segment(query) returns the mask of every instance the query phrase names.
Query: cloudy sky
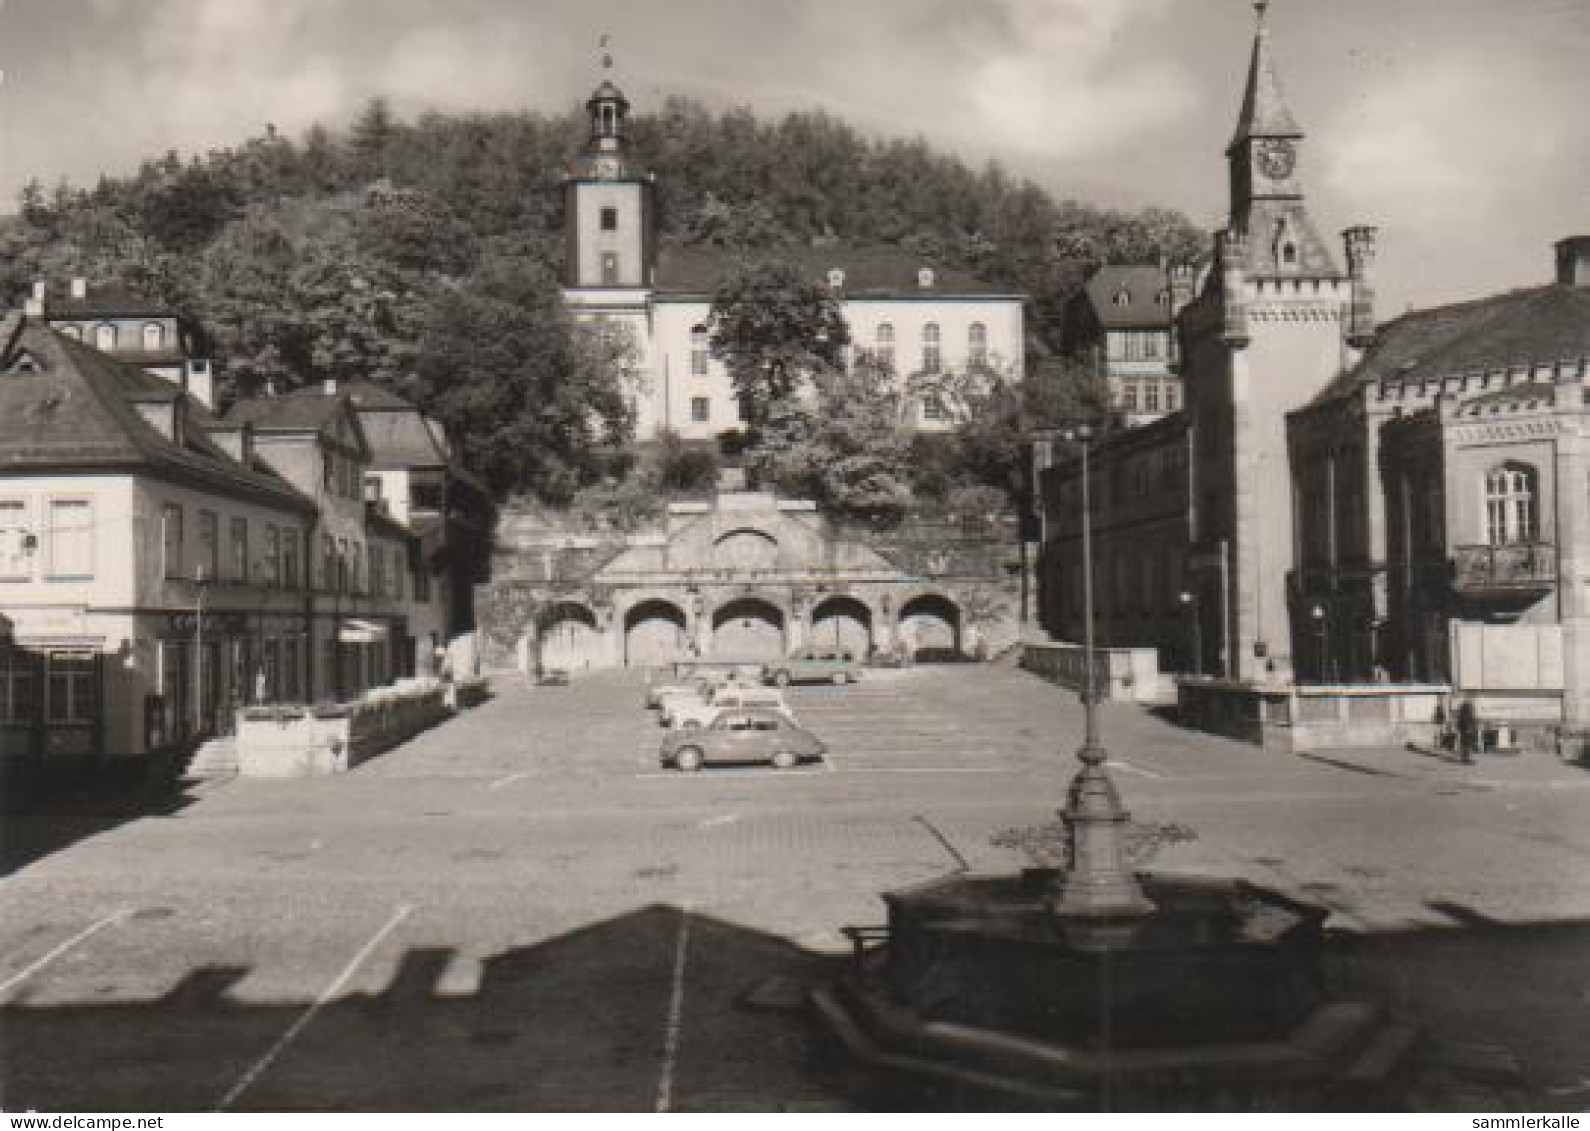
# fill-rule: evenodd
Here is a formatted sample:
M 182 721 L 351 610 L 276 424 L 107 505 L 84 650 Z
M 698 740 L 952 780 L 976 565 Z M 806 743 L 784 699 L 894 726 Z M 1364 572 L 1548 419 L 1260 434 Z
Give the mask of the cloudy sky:
M 26 179 L 91 181 L 100 171 L 126 171 L 143 155 L 233 143 L 272 123 L 293 134 L 314 121 L 343 122 L 371 95 L 386 94 L 399 109 L 561 108 L 582 100 L 597 75 L 598 37 L 610 34 L 620 83 L 638 104 L 676 92 L 768 113 L 823 105 L 873 133 L 919 135 L 976 163 L 993 157 L 1058 194 L 1116 206 L 1169 205 L 1212 227 L 1225 209 L 1224 150 L 1237 110 L 1254 15 L 1247 0 L 42 0 L 39 0 L 0 0 L 0 194 L 9 201 Z M 1284 89 L 1309 138 L 1304 159 L 1312 206 L 1325 231 L 1364 221 L 1381 227 L 1384 310 L 1388 313 L 1545 280 L 1551 241 L 1590 227 L 1590 0 L 1275 0 L 1270 18 Z

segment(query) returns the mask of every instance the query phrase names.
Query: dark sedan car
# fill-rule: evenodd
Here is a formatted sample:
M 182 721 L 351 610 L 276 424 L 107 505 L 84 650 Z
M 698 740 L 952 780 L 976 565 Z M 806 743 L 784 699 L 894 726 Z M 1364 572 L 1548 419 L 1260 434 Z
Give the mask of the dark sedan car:
M 819 739 L 778 711 L 763 709 L 729 709 L 722 712 L 708 726 L 671 732 L 663 740 L 659 756 L 662 764 L 691 772 L 706 764 L 769 763 L 780 769 L 794 768 L 806 759 L 821 758 L 827 749 Z

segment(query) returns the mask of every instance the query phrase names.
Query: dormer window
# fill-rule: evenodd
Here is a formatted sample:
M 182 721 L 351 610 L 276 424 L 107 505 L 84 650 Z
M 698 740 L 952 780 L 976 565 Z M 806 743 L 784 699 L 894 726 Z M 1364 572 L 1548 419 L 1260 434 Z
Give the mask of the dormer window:
M 935 272 L 933 268 L 929 267 L 923 267 L 918 270 L 917 277 L 918 285 L 920 289 L 929 289 L 935 287 Z
M 95 327 L 94 336 L 94 345 L 96 349 L 103 351 L 109 351 L 116 348 L 118 335 L 116 326 L 109 323 L 101 323 Z

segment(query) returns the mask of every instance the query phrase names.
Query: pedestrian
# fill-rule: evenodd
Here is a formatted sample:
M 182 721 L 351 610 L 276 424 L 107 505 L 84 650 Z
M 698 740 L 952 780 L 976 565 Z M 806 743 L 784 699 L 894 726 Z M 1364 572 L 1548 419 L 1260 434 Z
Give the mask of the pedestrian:
M 1465 764 L 1473 764 L 1475 752 L 1478 746 L 1479 730 L 1478 721 L 1472 700 L 1464 699 L 1459 704 L 1456 713 L 1456 723 L 1460 760 Z

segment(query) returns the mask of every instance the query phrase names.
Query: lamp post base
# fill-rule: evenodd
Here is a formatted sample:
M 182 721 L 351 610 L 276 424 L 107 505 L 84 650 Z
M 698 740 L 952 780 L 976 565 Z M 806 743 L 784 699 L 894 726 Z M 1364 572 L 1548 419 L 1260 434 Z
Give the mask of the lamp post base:
M 1084 765 L 1070 785 L 1067 808 L 1060 814 L 1066 826 L 1069 849 L 1069 864 L 1059 876 L 1050 907 L 1058 916 L 1091 919 L 1130 919 L 1150 914 L 1155 906 L 1144 894 L 1127 860 L 1126 838 L 1129 816 L 1105 770 L 1103 749 L 1088 747 L 1083 752 Z

